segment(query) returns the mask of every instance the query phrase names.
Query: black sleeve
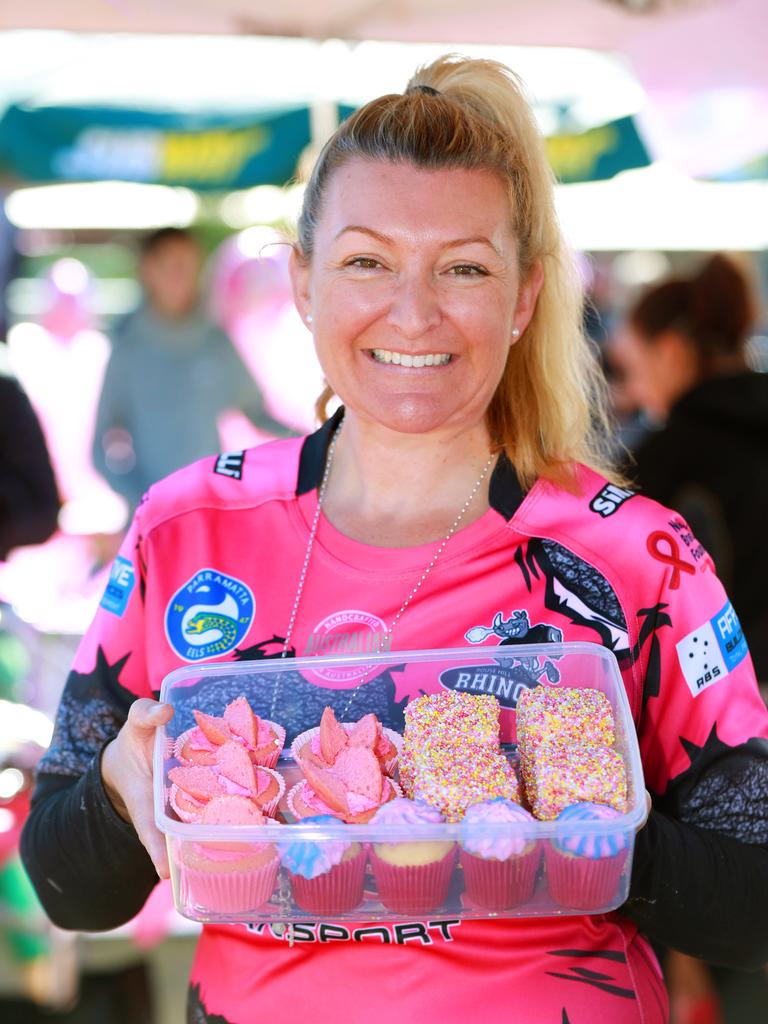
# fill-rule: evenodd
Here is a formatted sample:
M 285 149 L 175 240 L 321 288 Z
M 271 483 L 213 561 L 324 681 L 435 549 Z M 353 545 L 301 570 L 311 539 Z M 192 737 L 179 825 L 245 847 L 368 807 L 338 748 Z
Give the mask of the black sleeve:
M 140 910 L 158 879 L 153 864 L 131 825 L 123 820 L 112 807 L 102 784 L 99 752 L 82 776 L 41 775 L 38 779 L 31 811 L 22 833 L 20 848 L 22 860 L 44 908 L 53 923 L 64 929 L 91 931 L 109 930 L 127 922 Z
M 723 966 L 758 969 L 768 961 L 768 741 L 757 736 L 733 748 L 720 741 L 715 725 L 702 748 L 689 744 L 690 767 L 671 780 L 664 796 L 654 796 L 654 808 L 645 827 L 637 834 L 629 900 L 623 909 L 650 938 L 664 945 Z
M 760 969 L 768 960 L 768 849 L 674 819 L 654 809 L 636 840 L 629 900 L 622 909 L 654 941 L 716 964 L 747 969 Z
M 60 504 L 55 480 L 43 434 L 34 411 L 26 395 L 16 381 L 8 377 L 0 376 L 0 560 L 13 548 L 20 545 L 41 543 L 49 538 L 56 529 Z

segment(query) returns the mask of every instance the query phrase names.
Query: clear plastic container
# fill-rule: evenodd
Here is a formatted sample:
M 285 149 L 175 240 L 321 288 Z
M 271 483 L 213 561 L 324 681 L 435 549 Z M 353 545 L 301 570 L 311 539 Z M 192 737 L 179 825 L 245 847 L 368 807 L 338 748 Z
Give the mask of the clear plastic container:
M 158 732 L 154 755 L 155 820 L 167 839 L 176 910 L 192 920 L 207 922 L 391 921 L 417 916 L 477 918 L 602 913 L 620 906 L 627 897 L 635 834 L 645 815 L 644 784 L 636 734 L 615 656 L 599 645 L 575 642 L 289 659 L 183 667 L 163 680 L 160 699 L 174 706 L 174 718 Z M 518 757 L 513 739 L 515 696 L 534 679 L 541 686 L 591 688 L 603 692 L 614 710 L 616 745 L 627 775 L 627 812 L 610 820 L 485 824 L 468 829 L 466 823 L 403 825 L 327 823 L 321 826 L 292 820 L 285 797 L 302 776 L 290 750 L 295 735 L 317 725 L 327 696 L 332 693 L 339 721 L 353 721 L 374 710 L 384 726 L 402 733 L 402 709 L 410 698 L 447 689 L 498 696 L 502 706 L 502 750 L 511 761 Z M 193 709 L 221 717 L 227 704 L 243 694 L 259 716 L 281 723 L 281 709 L 290 708 L 287 741 L 275 768 L 286 782 L 276 821 L 261 826 L 184 823 L 171 808 L 169 771 L 179 763 L 174 754 L 177 737 L 194 726 Z M 312 880 L 290 872 L 284 861 L 289 845 L 312 844 L 308 849 L 334 865 Z M 504 861 L 468 856 L 467 839 L 511 840 L 515 853 Z M 388 693 L 389 721 L 375 694 Z M 332 682 L 334 689 L 320 689 L 313 704 L 313 688 Z M 587 848 L 593 856 L 575 855 Z

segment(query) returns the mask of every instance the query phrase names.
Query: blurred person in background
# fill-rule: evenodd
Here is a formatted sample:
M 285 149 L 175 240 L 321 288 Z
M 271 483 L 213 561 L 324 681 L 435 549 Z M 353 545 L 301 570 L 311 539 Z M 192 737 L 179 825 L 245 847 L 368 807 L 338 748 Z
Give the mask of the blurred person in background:
M 24 638 L 15 629 L 16 618 L 8 606 L 0 602 L 0 815 L 0 1020 L 5 1024 L 31 1024 L 64 1021 L 74 1024 L 119 1024 L 152 1024 L 147 968 L 140 964 L 79 978 L 74 939 L 52 932 L 18 856 L 18 840 L 28 813 L 34 766 L 42 752 L 39 721 L 45 716 L 24 703 L 30 699 L 25 689 L 31 656 Z M 0 562 L 15 548 L 45 543 L 56 531 L 61 502 L 42 427 L 25 391 L 6 368 L 5 344 L 0 344 Z
M 764 693 L 768 677 L 768 539 L 764 530 L 768 501 L 768 376 L 750 370 L 747 346 L 758 317 L 757 302 L 747 273 L 731 258 L 718 254 L 708 259 L 692 277 L 672 277 L 647 289 L 628 311 L 625 323 L 611 347 L 611 356 L 620 371 L 626 398 L 655 425 L 640 441 L 626 470 L 642 493 L 678 511 L 711 556 L 737 610 Z M 750 975 L 717 967 L 711 971 L 703 964 L 672 951 L 667 957 L 666 970 L 677 1024 L 747 1024 L 768 1019 L 768 977 L 765 972 Z
M 0 344 L 0 561 L 4 560 L 12 549 L 18 546 L 43 543 L 56 532 L 60 501 L 44 436 L 37 417 L 25 393 L 16 379 L 5 368 L 5 346 Z
M 657 426 L 641 440 L 626 471 L 644 494 L 679 511 L 711 556 L 736 608 L 747 639 L 759 680 L 768 683 L 768 593 L 764 582 L 768 575 L 768 537 L 765 532 L 765 512 L 768 507 L 768 376 L 750 369 L 746 349 L 757 320 L 757 303 L 747 275 L 731 257 L 715 254 L 691 277 L 673 277 L 646 290 L 630 309 L 610 352 L 622 372 L 626 394 Z
M 257 428 L 272 435 L 286 436 L 291 432 L 268 413 L 263 396 L 226 335 L 207 316 L 202 306 L 200 280 L 204 254 L 196 237 L 185 229 L 166 227 L 151 234 L 141 245 L 138 271 L 144 294 L 142 305 L 119 324 L 113 335 L 113 349 L 106 371 L 98 410 L 93 449 L 94 464 L 112 486 L 134 509 L 150 485 L 184 465 L 220 450 L 218 417 L 229 410 L 241 410 Z

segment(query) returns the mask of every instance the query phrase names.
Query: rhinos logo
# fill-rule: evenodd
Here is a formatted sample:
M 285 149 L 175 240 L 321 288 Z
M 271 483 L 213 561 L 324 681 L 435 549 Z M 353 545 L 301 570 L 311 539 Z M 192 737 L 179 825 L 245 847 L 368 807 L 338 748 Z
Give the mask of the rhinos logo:
M 472 644 L 481 643 L 491 635 L 495 635 L 501 638 L 501 645 L 524 644 L 562 641 L 563 635 L 559 628 L 543 623 L 531 627 L 527 610 L 513 610 L 510 619 L 502 620 L 502 611 L 496 612 L 491 628 L 480 626 L 472 627 L 464 636 Z
M 495 658 L 493 665 L 464 666 L 442 672 L 440 682 L 445 688 L 476 693 L 486 693 L 495 696 L 503 707 L 515 708 L 521 691 L 535 687 L 544 678 L 553 683 L 560 679 L 560 674 L 551 657 L 536 655 L 510 655 Z M 542 643 L 557 643 L 563 640 L 562 630 L 545 623 L 531 624 L 526 610 L 513 610 L 509 619 L 503 619 L 501 611 L 497 612 L 490 627 L 474 626 L 466 632 L 465 637 L 471 644 L 480 644 L 491 636 L 499 637 L 501 647 Z

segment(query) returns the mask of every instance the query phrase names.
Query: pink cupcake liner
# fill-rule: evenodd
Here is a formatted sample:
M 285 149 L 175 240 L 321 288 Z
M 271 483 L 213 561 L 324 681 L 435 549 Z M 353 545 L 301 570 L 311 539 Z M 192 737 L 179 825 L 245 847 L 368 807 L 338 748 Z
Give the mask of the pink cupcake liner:
M 198 727 L 194 726 L 179 735 L 173 744 L 173 756 L 178 760 L 181 765 L 190 766 L 194 765 L 198 763 L 182 755 L 182 750 L 184 745 L 191 735 Z
M 183 823 L 194 823 L 199 821 L 199 818 L 205 805 L 201 802 L 198 813 L 189 812 L 180 806 L 177 801 L 177 796 L 179 789 L 177 785 L 173 783 L 170 788 L 168 799 L 169 806 Z
M 259 766 L 274 769 L 277 764 L 285 743 L 286 733 L 284 727 L 270 720 L 262 719 L 274 732 L 278 741 L 275 750 L 267 755 L 260 757 L 258 761 L 253 762 Z M 198 727 L 194 726 L 179 735 L 173 744 L 173 756 L 183 765 L 192 765 L 197 763 L 182 755 L 182 750 L 185 743 L 190 736 Z M 247 748 L 253 761 L 254 750 Z
M 286 806 L 288 811 L 296 820 L 300 820 L 304 816 L 298 812 L 294 804 L 294 799 L 305 784 L 303 780 L 294 785 L 288 792 L 286 799 Z M 317 814 L 322 813 L 318 811 Z
M 444 903 L 447 896 L 457 852 L 454 846 L 441 860 L 429 864 L 416 866 L 399 866 L 393 865 L 379 857 L 372 846 L 370 853 L 370 859 L 380 901 L 388 910 L 408 915 L 418 915 L 431 912 Z
M 329 872 L 312 879 L 307 879 L 299 875 L 288 874 L 291 883 L 294 901 L 298 907 L 311 913 L 324 914 L 332 914 L 350 911 L 359 905 L 363 898 L 366 861 L 366 849 L 362 847 L 357 855 L 332 867 Z
M 610 909 L 618 905 L 619 884 L 629 851 L 625 849 L 612 857 L 591 859 L 560 852 L 549 842 L 545 848 L 545 861 L 550 897 L 561 906 L 591 912 Z
M 286 736 L 286 729 L 281 725 L 271 720 L 261 719 L 265 724 L 269 725 L 276 735 L 278 742 L 274 752 L 260 758 L 257 763 L 263 767 L 274 769 L 277 764 L 285 744 Z
M 264 771 L 277 781 L 278 785 L 278 793 L 272 800 L 265 804 L 260 805 L 263 813 L 272 818 L 276 817 L 278 806 L 285 792 L 286 785 L 283 776 L 278 772 L 272 769 L 259 765 L 256 771 Z
M 191 905 L 202 909 L 202 913 L 221 914 L 242 914 L 257 910 L 270 900 L 276 886 L 280 860 L 276 855 L 273 860 L 262 866 L 241 871 L 231 870 L 218 872 L 212 871 L 203 871 L 182 865 L 179 874 L 182 905 Z
M 286 799 L 286 805 L 289 812 L 298 820 L 308 816 L 297 811 L 293 801 L 307 781 L 302 779 L 289 790 Z M 393 791 L 393 796 L 388 799 L 391 799 L 402 796 L 402 792 L 398 784 L 388 777 L 386 780 Z M 345 820 L 330 808 L 324 811 L 320 810 L 311 812 L 313 815 L 328 814 L 338 817 L 339 821 Z
M 468 899 L 478 906 L 490 910 L 505 910 L 528 902 L 534 892 L 541 856 L 540 844 L 535 844 L 529 852 L 503 860 L 483 859 L 461 848 L 460 858 L 465 880 L 465 892 Z
M 382 763 L 382 769 L 385 774 L 391 777 L 394 773 L 402 747 L 402 737 L 396 732 L 386 727 L 382 727 L 382 731 L 390 741 L 395 746 L 397 753 Z M 314 727 L 303 732 L 293 739 L 290 750 L 292 758 L 299 763 L 299 752 L 306 743 L 311 742 L 314 737 L 319 736 L 320 728 Z M 348 733 L 352 727 L 353 723 L 340 723 Z

